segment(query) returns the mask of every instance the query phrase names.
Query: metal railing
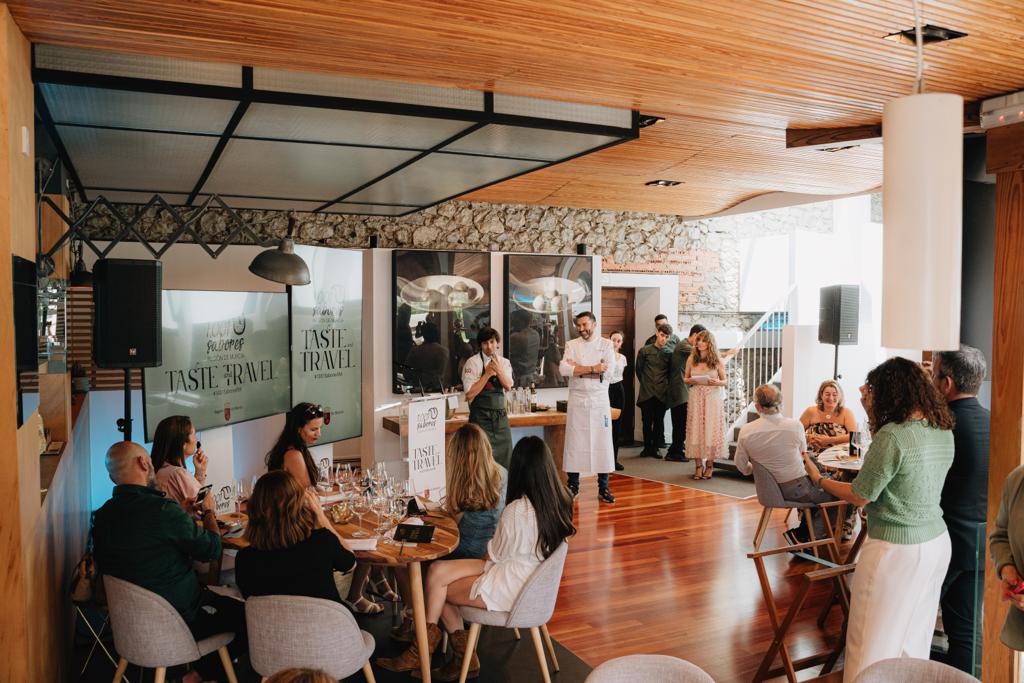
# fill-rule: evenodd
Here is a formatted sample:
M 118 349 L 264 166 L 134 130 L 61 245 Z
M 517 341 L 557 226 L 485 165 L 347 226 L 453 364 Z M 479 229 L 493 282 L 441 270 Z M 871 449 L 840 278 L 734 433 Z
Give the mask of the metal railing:
M 782 333 L 789 320 L 790 301 L 796 287 L 793 283 L 786 292 L 744 335 L 739 342 L 729 351 L 730 355 L 726 359 L 726 423 L 729 428 L 730 439 L 733 428 L 742 423 L 744 414 L 752 404 L 756 388 L 762 384 L 779 381 L 781 377 L 782 357 Z

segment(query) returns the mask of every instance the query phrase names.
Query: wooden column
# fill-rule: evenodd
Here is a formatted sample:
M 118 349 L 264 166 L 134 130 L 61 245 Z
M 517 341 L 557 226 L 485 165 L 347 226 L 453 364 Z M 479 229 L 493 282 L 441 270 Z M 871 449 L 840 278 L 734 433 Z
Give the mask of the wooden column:
M 1024 123 L 992 130 L 987 133 L 987 170 L 997 175 L 996 231 L 992 365 L 992 401 L 987 523 L 988 533 L 993 530 L 1006 476 L 1024 461 Z M 1017 681 L 1017 656 L 998 639 L 1009 606 L 1002 599 L 1000 583 L 991 564 L 987 562 L 985 584 L 982 679 L 992 683 L 1012 683 Z
M 39 680 L 30 666 L 30 643 L 28 625 L 33 620 L 28 608 L 26 566 L 26 543 L 23 532 L 25 510 L 39 506 L 38 459 L 33 460 L 36 470 L 34 491 L 26 498 L 25 481 L 19 470 L 18 436 L 16 421 L 13 315 L 12 253 L 34 260 L 35 255 L 32 148 L 27 155 L 22 152 L 23 126 L 30 135 L 33 127 L 33 100 L 30 76 L 30 46 L 13 21 L 5 3 L 0 5 L 0 321 L 0 420 L 0 489 L 0 593 L 4 612 L 0 630 L 0 681 Z

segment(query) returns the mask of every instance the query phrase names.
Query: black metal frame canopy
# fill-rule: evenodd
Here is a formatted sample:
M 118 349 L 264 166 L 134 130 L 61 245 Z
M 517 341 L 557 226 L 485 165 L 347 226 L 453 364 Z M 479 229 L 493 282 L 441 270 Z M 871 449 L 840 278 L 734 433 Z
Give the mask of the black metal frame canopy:
M 114 202 L 144 203 L 155 193 L 174 205 L 191 206 L 216 194 L 236 208 L 275 209 L 385 216 L 406 215 L 487 186 L 640 137 L 639 112 L 475 91 L 282 70 L 106 52 L 39 44 L 32 51 L 37 114 L 51 136 L 80 201 L 87 202 L 99 194 Z

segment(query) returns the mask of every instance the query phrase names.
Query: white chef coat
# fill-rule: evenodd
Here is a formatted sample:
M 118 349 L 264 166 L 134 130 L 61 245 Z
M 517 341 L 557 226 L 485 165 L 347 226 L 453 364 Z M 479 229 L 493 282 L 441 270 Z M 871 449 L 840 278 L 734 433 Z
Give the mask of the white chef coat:
M 490 362 L 491 357 L 485 355 L 480 352 L 477 352 L 467 359 L 463 367 L 462 378 L 464 390 L 467 391 L 479 380 L 483 373 L 485 365 Z M 513 376 L 511 363 L 508 359 L 501 356 L 497 356 L 499 364 L 511 380 Z M 496 377 L 495 382 L 499 383 Z
M 568 378 L 569 391 L 563 465 L 564 471 L 584 474 L 607 473 L 614 471 L 614 454 L 612 440 L 610 407 L 608 391 L 608 380 L 611 372 L 606 369 L 604 381 L 598 379 L 573 376 L 574 367 L 580 365 L 588 366 L 603 362 L 609 369 L 616 363 L 615 354 L 611 341 L 601 337 L 595 332 L 589 341 L 584 341 L 581 337 L 567 342 L 559 370 L 561 375 Z
M 615 353 L 615 362 L 610 366 L 605 378 L 606 383 L 611 384 L 623 381 L 624 377 L 624 372 L 627 365 L 627 359 L 622 353 Z

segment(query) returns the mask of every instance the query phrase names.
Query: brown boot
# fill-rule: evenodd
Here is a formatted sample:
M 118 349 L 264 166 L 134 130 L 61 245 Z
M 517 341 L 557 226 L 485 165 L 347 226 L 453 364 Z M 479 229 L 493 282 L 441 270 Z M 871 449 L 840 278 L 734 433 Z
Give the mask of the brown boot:
M 382 668 L 394 672 L 402 672 L 420 669 L 420 655 L 417 641 L 413 639 L 410 647 L 397 657 L 391 658 L 378 658 L 375 662 Z M 428 646 L 428 654 L 432 655 L 441 639 L 441 631 L 437 624 L 427 624 Z
M 454 653 L 452 659 L 441 669 L 432 673 L 432 678 L 441 681 L 459 681 L 468 643 L 468 631 L 460 630 L 450 634 L 450 640 Z M 476 678 L 480 671 L 480 662 L 474 650 L 468 671 L 467 678 Z

